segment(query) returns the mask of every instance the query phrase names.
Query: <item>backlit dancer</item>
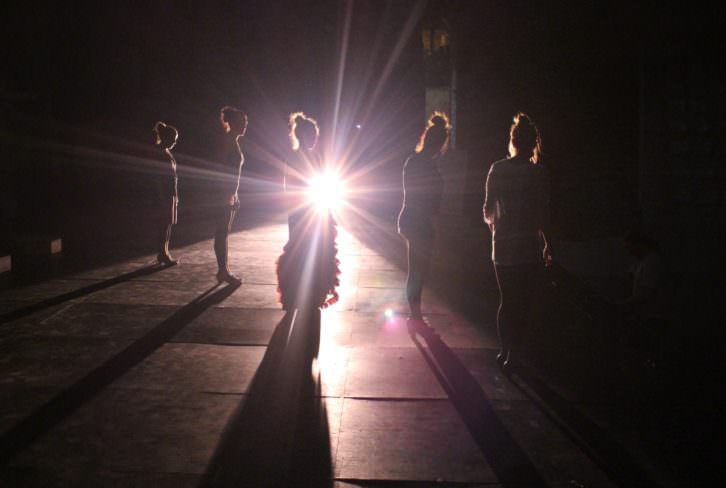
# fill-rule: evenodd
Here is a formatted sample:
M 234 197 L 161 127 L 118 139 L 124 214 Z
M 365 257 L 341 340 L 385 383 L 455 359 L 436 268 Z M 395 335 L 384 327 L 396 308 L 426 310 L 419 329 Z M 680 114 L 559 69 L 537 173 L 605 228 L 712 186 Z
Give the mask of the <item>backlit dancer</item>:
M 398 232 L 406 239 L 408 271 L 406 285 L 406 294 L 410 312 L 408 327 L 413 330 L 425 328 L 421 304 L 423 287 L 429 272 L 433 248 L 436 236 L 433 220 L 440 210 L 443 187 L 443 181 L 437 166 L 448 149 L 450 126 L 445 114 L 434 111 L 420 137 L 414 153 L 405 161 L 403 169 L 403 203 L 398 218 Z
M 320 331 L 320 310 L 338 301 L 337 287 L 339 283 L 339 273 L 336 242 L 336 223 L 330 209 L 317 206 L 306 194 L 305 188 L 315 176 L 327 170 L 316 148 L 319 131 L 316 121 L 300 112 L 290 115 L 290 137 L 293 153 L 286 172 L 285 185 L 288 206 L 289 238 L 277 263 L 278 289 L 282 308 L 290 313 L 297 309 L 299 321 L 308 327 L 311 337 L 309 343 L 312 356 L 317 356 Z
M 216 212 L 214 246 L 215 253 L 218 265 L 217 279 L 219 283 L 226 282 L 230 284 L 238 285 L 242 282 L 239 277 L 231 273 L 228 266 L 228 237 L 235 217 L 240 205 L 238 195 L 241 172 L 244 161 L 244 156 L 241 149 L 241 139 L 245 135 L 248 122 L 247 115 L 239 109 L 229 106 L 224 106 L 220 112 L 220 122 L 225 134 L 221 150 L 220 160 L 223 176 L 219 184 L 218 207 Z
M 510 129 L 509 157 L 492 164 L 486 182 L 486 193 L 483 211 L 485 222 L 489 225 L 492 235 L 492 256 L 500 294 L 500 304 L 497 317 L 497 323 L 501 348 L 496 360 L 503 367 L 509 367 L 522 346 L 524 332 L 527 326 L 543 258 L 546 266 L 552 262 L 552 248 L 550 240 L 549 217 L 550 186 L 547 171 L 540 163 L 541 141 L 539 130 L 526 114 L 518 113 Z
M 178 200 L 178 187 L 177 164 L 171 151 L 178 141 L 178 133 L 177 128 L 158 121 L 153 128 L 155 139 L 155 144 L 163 153 L 164 157 L 169 159 L 170 165 L 165 167 L 163 174 L 159 179 L 157 189 L 158 208 L 160 219 L 160 224 L 159 252 L 156 258 L 159 264 L 170 266 L 176 264 L 177 260 L 170 255 L 169 248 L 172 228 L 177 222 Z

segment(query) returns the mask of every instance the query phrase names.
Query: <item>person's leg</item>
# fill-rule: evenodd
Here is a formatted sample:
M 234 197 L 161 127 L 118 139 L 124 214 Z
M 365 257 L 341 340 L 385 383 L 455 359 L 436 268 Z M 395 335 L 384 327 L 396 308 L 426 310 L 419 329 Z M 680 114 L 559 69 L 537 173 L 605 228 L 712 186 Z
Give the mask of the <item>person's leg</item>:
M 171 232 L 172 225 L 170 222 L 165 225 L 162 224 L 159 240 L 159 252 L 157 256 L 158 262 L 162 264 L 175 264 L 177 261 L 172 258 L 169 251 L 169 247 Z
M 536 288 L 540 285 L 541 271 L 538 266 L 533 264 L 517 266 L 513 270 L 513 285 L 512 283 L 513 298 L 512 303 L 513 311 L 512 329 L 510 335 L 511 348 L 516 351 L 517 355 L 521 355 L 523 350 L 535 304 L 534 300 Z
M 172 225 L 170 222 L 166 227 L 164 234 L 164 240 L 162 250 L 163 253 L 168 256 L 170 255 L 169 248 L 170 241 L 171 235 Z
M 217 277 L 218 281 L 225 281 L 231 283 L 240 283 L 241 281 L 238 277 L 230 273 L 228 266 L 228 236 L 230 232 L 233 220 L 235 216 L 235 211 L 233 207 L 229 206 L 219 213 L 216 223 L 214 245 L 215 254 L 218 264 L 218 270 Z
M 168 229 L 169 225 L 167 224 L 161 223 L 160 228 L 158 243 L 159 243 L 158 251 L 158 255 L 161 259 L 161 257 L 167 254 L 168 246 L 167 241 Z
M 516 265 L 514 266 L 495 266 L 495 270 L 500 293 L 500 305 L 497 317 L 497 323 L 501 349 L 497 359 L 502 366 L 511 366 L 513 358 L 521 353 L 533 302 L 534 292 L 538 283 L 538 270 L 537 265 Z
M 178 197 L 174 196 L 172 199 L 171 212 L 171 217 L 168 223 L 166 231 L 164 248 L 167 256 L 176 264 L 177 260 L 172 259 L 169 251 L 169 248 L 172 231 L 173 226 L 177 224 L 178 220 Z
M 499 290 L 500 299 L 497 314 L 497 329 L 500 345 L 500 351 L 497 357 L 499 364 L 503 365 L 509 357 L 511 344 L 510 341 L 511 323 L 510 316 L 511 312 L 510 297 L 510 275 L 508 267 L 494 265 L 496 278 Z
M 227 271 L 227 226 L 229 211 L 226 207 L 223 211 L 221 208 L 216 217 L 215 224 L 214 249 L 219 271 Z
M 422 319 L 421 302 L 422 289 L 423 285 L 422 261 L 417 243 L 416 243 L 407 238 L 408 275 L 407 273 L 406 290 L 407 301 L 409 305 L 411 318 L 416 319 Z
M 433 241 L 429 240 L 421 242 L 417 247 L 417 251 L 419 262 L 419 270 L 421 283 L 419 293 L 419 302 L 421 301 L 421 297 L 424 285 L 428 282 L 429 273 L 431 265 L 433 245 Z

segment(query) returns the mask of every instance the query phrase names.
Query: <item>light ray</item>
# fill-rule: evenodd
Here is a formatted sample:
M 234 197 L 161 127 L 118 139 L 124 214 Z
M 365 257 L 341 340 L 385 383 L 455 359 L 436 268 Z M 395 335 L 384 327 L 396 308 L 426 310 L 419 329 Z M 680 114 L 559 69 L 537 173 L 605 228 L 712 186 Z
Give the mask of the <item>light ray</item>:
M 346 62 L 347 58 L 350 29 L 352 18 L 353 8 L 353 4 L 352 0 L 346 0 L 346 8 L 339 59 L 333 115 L 332 122 L 332 153 L 335 159 L 339 153 L 338 148 L 337 130 L 344 76 Z

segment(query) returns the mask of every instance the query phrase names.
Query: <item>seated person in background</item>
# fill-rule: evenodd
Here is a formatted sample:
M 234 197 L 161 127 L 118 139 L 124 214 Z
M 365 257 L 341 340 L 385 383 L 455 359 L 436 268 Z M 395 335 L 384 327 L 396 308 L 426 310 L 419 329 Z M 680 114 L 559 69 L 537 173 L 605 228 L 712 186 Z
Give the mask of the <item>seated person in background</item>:
M 636 261 L 631 269 L 632 277 L 632 293 L 621 305 L 622 310 L 631 323 L 632 327 L 628 339 L 630 344 L 640 351 L 650 356 L 649 360 L 654 360 L 661 342 L 671 325 L 672 319 L 671 305 L 673 297 L 671 282 L 669 272 L 658 251 L 657 243 L 639 231 L 631 231 L 625 237 L 625 242 L 628 252 L 634 257 Z

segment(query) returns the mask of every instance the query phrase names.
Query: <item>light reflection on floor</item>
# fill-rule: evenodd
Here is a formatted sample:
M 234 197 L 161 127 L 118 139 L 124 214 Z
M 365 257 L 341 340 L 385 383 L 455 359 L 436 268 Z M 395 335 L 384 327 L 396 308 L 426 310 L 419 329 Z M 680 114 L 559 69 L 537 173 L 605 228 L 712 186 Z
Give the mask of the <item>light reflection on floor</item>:
M 400 258 L 403 244 L 387 235 L 385 241 L 371 231 L 339 228 L 338 248 L 341 265 L 340 302 L 322 312 L 320 352 L 312 367 L 313 379 L 321 378 L 320 390 L 329 428 L 329 445 L 338 478 L 362 479 L 372 477 L 407 480 L 475 480 L 490 485 L 496 482 L 476 444 L 426 361 L 424 348 L 419 352 L 406 327 L 405 274 L 389 256 Z M 230 267 L 243 278 L 243 285 L 188 323 L 172 341 L 162 345 L 124 378 L 122 386 L 110 389 L 122 399 L 111 398 L 99 407 L 133 413 L 135 436 L 129 436 L 126 427 L 107 426 L 118 437 L 100 447 L 112 457 L 120 450 L 129 453 L 128 470 L 148 469 L 148 460 L 158 452 L 173 453 L 168 458 L 175 462 L 184 448 L 197 457 L 197 469 L 203 469 L 224 425 L 222 421 L 197 427 L 200 417 L 208 420 L 210 408 L 230 407 L 219 418 L 230 413 L 247 385 L 252 384 L 269 338 L 283 314 L 276 299 L 275 261 L 287 240 L 287 224 L 282 219 L 230 235 Z M 15 362 L 28 369 L 23 378 L 30 385 L 43 379 L 37 368 L 65 371 L 69 378 L 80 377 L 114 350 L 100 350 L 101 334 L 110 336 L 113 345 L 136 338 L 207 289 L 225 290 L 223 286 L 214 287 L 216 267 L 211 239 L 172 249 L 182 264 L 87 294 L 88 298 L 64 305 L 48 322 L 17 324 Z M 445 346 L 455 351 L 488 396 L 498 401 L 507 417 L 511 400 L 523 404 L 522 396 L 497 372 L 495 358 L 497 342 L 491 331 L 451 311 L 427 289 L 424 293 L 425 315 Z M 5 300 L 33 301 L 91 285 L 144 265 L 155 256 L 146 255 L 133 262 L 111 266 L 29 288 L 5 291 Z M 72 352 L 81 360 L 89 347 L 100 354 L 79 366 L 79 360 L 61 362 L 48 351 Z M 540 432 L 525 418 L 516 421 L 517 433 L 529 426 L 539 449 Z M 167 403 L 178 397 L 165 392 L 182 392 L 183 409 Z M 123 444 L 139 438 L 154 450 L 146 453 L 135 444 Z M 50 334 L 53 340 L 36 341 L 30 334 Z M 50 445 L 60 457 L 73 450 Z M 149 420 L 150 408 L 164 413 Z M 380 419 L 392 419 L 389 425 L 381 429 Z M 74 439 L 63 431 L 60 440 Z M 190 399 L 195 402 L 196 410 L 188 408 Z
M 321 325 L 321 341 L 317 367 L 321 370 L 324 384 L 329 385 L 342 381 L 349 352 L 347 346 L 351 338 L 352 329 L 350 313 L 355 310 L 361 271 L 361 256 L 377 254 L 368 248 L 348 230 L 339 225 L 337 244 L 341 270 L 339 291 L 340 301 L 322 312 Z M 378 330 L 376 334 L 392 332 L 402 326 L 401 318 L 392 314 L 393 310 L 401 306 L 400 300 L 395 303 L 381 303 L 378 311 L 371 313 L 371 323 L 377 324 Z M 404 282 L 386 282 L 385 285 L 399 292 L 402 300 Z M 391 262 L 386 260 L 387 266 L 396 266 Z M 391 316 L 385 316 L 387 310 Z

